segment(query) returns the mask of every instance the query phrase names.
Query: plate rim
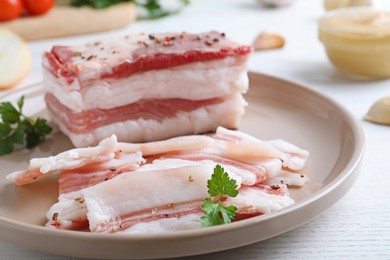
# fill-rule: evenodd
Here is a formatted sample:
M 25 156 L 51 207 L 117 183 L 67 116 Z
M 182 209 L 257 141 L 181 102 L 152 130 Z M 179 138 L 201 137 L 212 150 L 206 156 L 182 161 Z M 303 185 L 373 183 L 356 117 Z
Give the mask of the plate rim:
M 354 139 L 355 149 L 347 165 L 340 172 L 337 177 L 322 187 L 317 191 L 290 206 L 274 212 L 264 215 L 243 220 L 225 225 L 216 226 L 202 229 L 189 230 L 158 234 L 117 234 L 114 236 L 111 234 L 97 234 L 86 232 L 79 232 L 64 230 L 49 229 L 42 226 L 20 222 L 0 215 L 0 227 L 8 227 L 35 234 L 65 238 L 72 238 L 77 237 L 80 239 L 87 239 L 91 241 L 100 240 L 106 240 L 134 242 L 142 242 L 178 239 L 192 238 L 196 237 L 198 238 L 217 234 L 225 231 L 227 232 L 253 226 L 271 219 L 280 217 L 298 210 L 314 203 L 327 195 L 336 189 L 358 169 L 363 157 L 365 146 L 365 140 L 362 126 L 354 115 L 343 105 L 334 99 L 319 91 L 300 82 L 256 72 L 249 72 L 249 78 L 256 77 L 266 78 L 267 80 L 278 81 L 284 85 L 287 84 L 299 89 L 324 100 L 330 104 L 343 114 L 343 119 L 348 119 L 347 122 L 354 135 Z M 40 88 L 41 84 L 37 83 L 25 87 L 12 90 L 0 96 L 1 100 L 9 96 L 25 91 L 27 89 Z M 279 235 L 304 224 L 304 222 L 289 229 L 260 240 L 261 241 Z M 336 199 L 337 202 L 352 186 L 352 184 L 340 198 Z M 7 241 L 3 236 L 0 236 L 0 240 Z M 318 216 L 326 211 L 325 210 L 316 215 Z M 312 217 L 305 222 L 314 218 Z

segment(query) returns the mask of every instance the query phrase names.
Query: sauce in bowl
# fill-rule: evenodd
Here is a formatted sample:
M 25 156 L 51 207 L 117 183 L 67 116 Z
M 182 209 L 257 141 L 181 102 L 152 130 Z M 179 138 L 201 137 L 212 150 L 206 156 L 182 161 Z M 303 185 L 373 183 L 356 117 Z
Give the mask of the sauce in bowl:
M 390 77 L 390 11 L 383 11 L 371 8 L 346 8 L 327 13 L 320 21 L 319 26 L 319 36 L 320 40 L 324 45 L 328 56 L 330 60 L 339 70 L 349 74 L 371 78 L 383 78 Z

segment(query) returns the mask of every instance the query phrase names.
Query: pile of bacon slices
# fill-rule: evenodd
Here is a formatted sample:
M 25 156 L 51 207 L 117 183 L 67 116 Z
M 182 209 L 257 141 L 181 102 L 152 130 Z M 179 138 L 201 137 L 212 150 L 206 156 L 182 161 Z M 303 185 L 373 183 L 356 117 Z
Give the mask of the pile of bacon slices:
M 220 164 L 237 183 L 239 193 L 237 197 L 230 197 L 222 203 L 229 205 L 235 205 L 237 209 L 236 221 L 242 219 L 275 211 L 294 203 L 288 192 L 287 186 L 302 186 L 308 181 L 308 177 L 298 172 L 304 167 L 309 154 L 308 152 L 282 140 L 263 141 L 244 133 L 219 127 L 214 136 L 197 135 L 177 137 L 163 141 L 135 144 L 118 142 L 115 135 L 103 140 L 95 147 L 73 149 L 48 158 L 32 159 L 27 170 L 10 174 L 6 178 L 18 185 L 25 185 L 52 174 L 59 174 L 59 200 L 47 212 L 47 227 L 72 230 L 83 230 L 88 229 L 93 232 L 110 233 L 164 232 L 202 228 L 200 219 L 204 214 L 201 208 L 204 199 L 208 197 L 207 180 L 211 178 L 215 165 Z

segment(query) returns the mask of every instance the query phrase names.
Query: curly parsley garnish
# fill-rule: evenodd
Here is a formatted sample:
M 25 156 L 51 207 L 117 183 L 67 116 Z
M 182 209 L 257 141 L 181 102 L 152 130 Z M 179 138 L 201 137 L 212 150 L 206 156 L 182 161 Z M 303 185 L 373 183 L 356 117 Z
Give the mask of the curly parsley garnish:
M 133 3 L 137 6 L 145 10 L 148 14 L 147 18 L 151 19 L 155 19 L 167 16 L 174 13 L 180 10 L 166 10 L 162 4 L 160 0 L 71 0 L 71 5 L 79 7 L 80 6 L 88 5 L 98 9 L 106 8 L 111 6 L 117 4 L 124 2 L 129 2 Z M 177 0 L 177 3 L 183 7 L 189 4 L 191 0 Z
M 217 225 L 229 223 L 235 219 L 237 207 L 233 205 L 228 206 L 224 206 L 220 203 L 225 200 L 226 196 L 235 197 L 238 195 L 237 185 L 235 180 L 230 178 L 228 174 L 225 172 L 224 168 L 217 164 L 216 166 L 210 180 L 209 179 L 207 183 L 208 191 L 210 197 L 205 199 L 202 208 L 206 215 L 201 218 L 201 222 L 204 227 L 212 226 Z
M 0 114 L 1 118 L 0 129 L 0 156 L 14 152 L 15 144 L 24 145 L 29 149 L 39 144 L 44 139 L 45 135 L 49 134 L 52 130 L 45 119 L 39 118 L 35 120 L 22 114 L 22 108 L 24 104 L 24 95 L 17 101 L 17 107 L 15 107 L 9 102 L 4 102 L 0 103 Z

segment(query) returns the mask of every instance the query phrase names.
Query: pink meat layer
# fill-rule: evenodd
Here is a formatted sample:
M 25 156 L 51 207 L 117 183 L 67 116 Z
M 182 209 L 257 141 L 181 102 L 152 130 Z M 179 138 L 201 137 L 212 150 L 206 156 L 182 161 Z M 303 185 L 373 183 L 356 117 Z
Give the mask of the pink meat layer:
M 133 163 L 135 162 L 128 163 L 124 162 L 123 164 L 118 167 L 113 167 L 107 168 L 104 164 L 92 165 L 88 165 L 77 169 L 65 171 L 61 173 L 59 180 L 59 194 L 63 194 L 83 189 L 111 179 L 124 172 L 129 172 L 133 171 L 139 167 L 139 163 Z
M 181 99 L 153 99 L 143 100 L 123 106 L 105 110 L 101 109 L 96 109 L 84 111 L 77 113 L 65 106 L 52 94 L 48 92 L 45 96 L 46 103 L 49 110 L 57 119 L 64 126 L 71 132 L 77 134 L 87 133 L 96 128 L 118 122 L 129 120 L 135 120 L 139 119 L 150 120 L 155 120 L 160 122 L 167 118 L 174 117 L 179 112 L 189 112 L 205 106 L 222 103 L 225 100 L 222 98 L 218 98 L 196 101 Z
M 101 41 L 90 43 L 84 46 L 54 46 L 50 52 L 45 53 L 44 58 L 45 59 L 44 66 L 56 77 L 66 78 L 68 83 L 72 83 L 77 77 L 82 85 L 88 81 L 92 80 L 110 78 L 121 78 L 128 77 L 134 74 L 154 70 L 165 69 L 171 67 L 175 67 L 196 62 L 204 62 L 216 60 L 234 56 L 249 55 L 253 49 L 249 46 L 239 44 L 226 38 L 225 35 L 218 32 L 213 31 L 200 34 L 177 33 L 159 34 L 149 35 L 143 34 L 132 36 L 127 36 L 122 39 Z M 98 66 L 87 66 L 92 63 Z

